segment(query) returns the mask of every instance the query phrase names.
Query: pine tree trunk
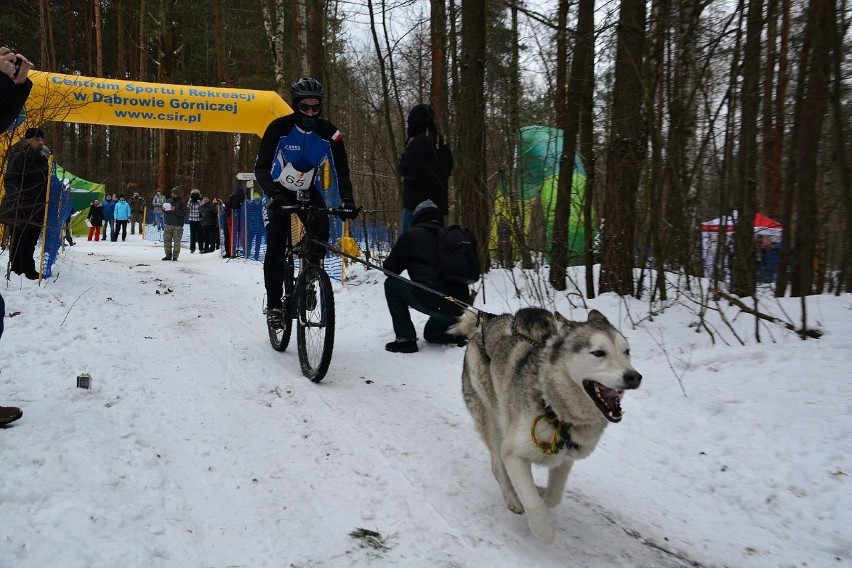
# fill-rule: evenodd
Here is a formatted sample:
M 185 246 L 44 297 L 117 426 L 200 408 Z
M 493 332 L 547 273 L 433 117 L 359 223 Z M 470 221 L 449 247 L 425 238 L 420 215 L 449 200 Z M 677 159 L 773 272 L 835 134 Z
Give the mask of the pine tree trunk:
M 833 0 L 810 0 L 801 60 L 803 96 L 797 100 L 794 116 L 793 162 L 797 166 L 792 170 L 795 199 L 795 214 L 791 279 L 791 296 L 798 297 L 822 291 L 814 289 L 814 269 L 818 261 L 816 248 L 819 225 L 816 184 L 819 143 L 822 137 L 822 127 L 828 103 L 833 31 L 835 20 Z
M 458 158 L 455 162 L 460 165 L 457 178 L 461 207 L 460 215 L 461 223 L 472 231 L 478 240 L 480 259 L 485 269 L 488 265 L 489 220 L 491 210 L 486 181 L 486 175 L 485 100 L 484 86 L 486 51 L 486 0 L 462 0 L 461 7 L 462 37 L 461 56 L 459 73 L 460 91 L 464 96 L 465 119 L 459 122 Z
M 620 295 L 633 295 L 634 237 L 637 210 L 636 203 L 645 154 L 646 133 L 644 125 L 644 98 L 636 95 L 645 92 L 642 78 L 645 31 L 646 9 L 644 0 L 624 0 L 621 4 L 617 35 L 617 45 L 611 126 L 609 137 L 606 194 L 604 204 L 604 225 L 601 240 L 601 273 L 599 287 L 599 292 L 614 292 Z
M 757 269 L 754 227 L 754 218 L 757 208 L 757 165 L 758 159 L 757 136 L 757 122 L 760 106 L 761 58 L 761 31 L 763 27 L 763 0 L 750 0 L 748 4 L 746 37 L 744 48 L 742 74 L 742 104 L 739 139 L 740 146 L 736 166 L 737 174 L 735 184 L 738 216 L 735 222 L 731 291 L 741 297 L 752 296 L 756 288 L 756 273 Z

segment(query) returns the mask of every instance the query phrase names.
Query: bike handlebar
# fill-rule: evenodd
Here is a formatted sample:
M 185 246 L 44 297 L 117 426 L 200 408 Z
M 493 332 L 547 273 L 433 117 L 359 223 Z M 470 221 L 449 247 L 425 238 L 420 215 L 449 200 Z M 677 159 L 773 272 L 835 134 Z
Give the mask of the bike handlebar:
M 320 207 L 312 205 L 300 204 L 296 204 L 292 205 L 285 205 L 272 208 L 284 212 L 298 213 L 299 212 L 312 212 L 333 215 L 340 217 L 342 212 L 348 214 L 349 210 L 338 208 L 334 208 Z M 356 209 L 359 213 L 364 209 L 361 207 L 357 207 Z

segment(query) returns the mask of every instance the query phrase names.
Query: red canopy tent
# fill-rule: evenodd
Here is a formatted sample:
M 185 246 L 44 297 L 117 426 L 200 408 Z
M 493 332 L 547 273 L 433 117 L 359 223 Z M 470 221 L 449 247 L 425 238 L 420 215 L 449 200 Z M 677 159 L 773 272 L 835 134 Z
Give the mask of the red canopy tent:
M 723 240 L 726 249 L 730 250 L 738 211 L 734 211 L 731 215 L 722 217 L 701 223 L 702 247 L 706 277 L 712 277 L 714 264 L 717 261 L 721 263 L 721 268 L 726 279 L 729 273 L 728 260 L 728 254 L 718 254 L 720 230 L 724 236 Z M 783 230 L 782 224 L 758 212 L 754 218 L 754 234 L 758 247 L 769 247 L 776 243 L 780 242 Z
M 782 230 L 782 225 L 778 222 L 758 212 L 754 218 L 754 229 L 756 233 L 781 235 Z M 724 224 L 726 232 L 733 232 L 736 220 L 737 212 L 735 211 L 732 215 L 718 218 L 702 223 L 701 228 L 702 232 L 710 232 L 719 233 L 720 226 Z

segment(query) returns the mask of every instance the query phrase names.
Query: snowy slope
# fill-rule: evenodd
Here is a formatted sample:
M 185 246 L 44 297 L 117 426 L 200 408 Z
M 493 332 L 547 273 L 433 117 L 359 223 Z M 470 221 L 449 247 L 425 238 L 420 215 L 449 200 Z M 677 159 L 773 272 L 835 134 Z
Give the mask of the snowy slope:
M 589 302 L 621 327 L 631 342 L 634 365 L 644 376 L 643 387 L 624 398 L 625 420 L 610 427 L 596 453 L 575 465 L 563 503 L 552 511 L 558 536 L 553 546 L 542 545 L 529 532 L 525 518 L 508 512 L 459 392 L 463 349 L 423 345 L 417 355 L 390 354 L 382 346 L 393 338 L 382 292 L 383 274 L 354 267 L 345 285 L 334 284 L 338 319 L 334 356 L 328 376 L 318 385 L 301 376 L 294 341 L 284 354 L 270 349 L 262 313 L 262 270 L 260 264 L 183 252 L 179 262 L 161 262 L 162 248 L 134 237 L 124 243 L 81 243 L 65 251 L 49 281 L 38 284 L 15 277 L 2 289 L 7 305 L 6 331 L 0 343 L 0 405 L 23 407 L 25 417 L 0 432 L 0 567 L 141 566 L 744 566 L 852 566 L 852 501 L 852 380 L 852 297 L 811 298 L 808 311 L 827 333 L 820 341 L 800 341 L 771 323 L 760 328 L 765 343 L 754 344 L 754 319 L 742 316 L 732 323 L 747 344 L 742 347 L 717 319 L 717 342 L 687 326 L 696 318 L 677 305 L 650 320 L 646 305 L 607 295 Z M 483 309 L 500 312 L 521 307 L 504 272 L 489 274 Z M 386 549 L 373 549 L 349 534 L 360 527 L 381 533 Z M 798 300 L 760 306 L 781 317 L 796 319 Z M 588 311 L 561 298 L 555 305 L 568 317 L 583 319 Z M 76 389 L 75 378 L 81 371 L 92 374 L 92 390 Z

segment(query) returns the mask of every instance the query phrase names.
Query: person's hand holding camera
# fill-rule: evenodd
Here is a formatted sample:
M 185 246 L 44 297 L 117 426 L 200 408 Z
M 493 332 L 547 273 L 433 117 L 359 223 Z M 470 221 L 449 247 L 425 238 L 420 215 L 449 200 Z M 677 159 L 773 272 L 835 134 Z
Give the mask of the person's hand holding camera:
M 0 47 L 0 71 L 10 77 L 16 85 L 21 85 L 26 81 L 28 72 L 33 68 L 33 64 L 24 56 L 17 54 L 7 47 Z

